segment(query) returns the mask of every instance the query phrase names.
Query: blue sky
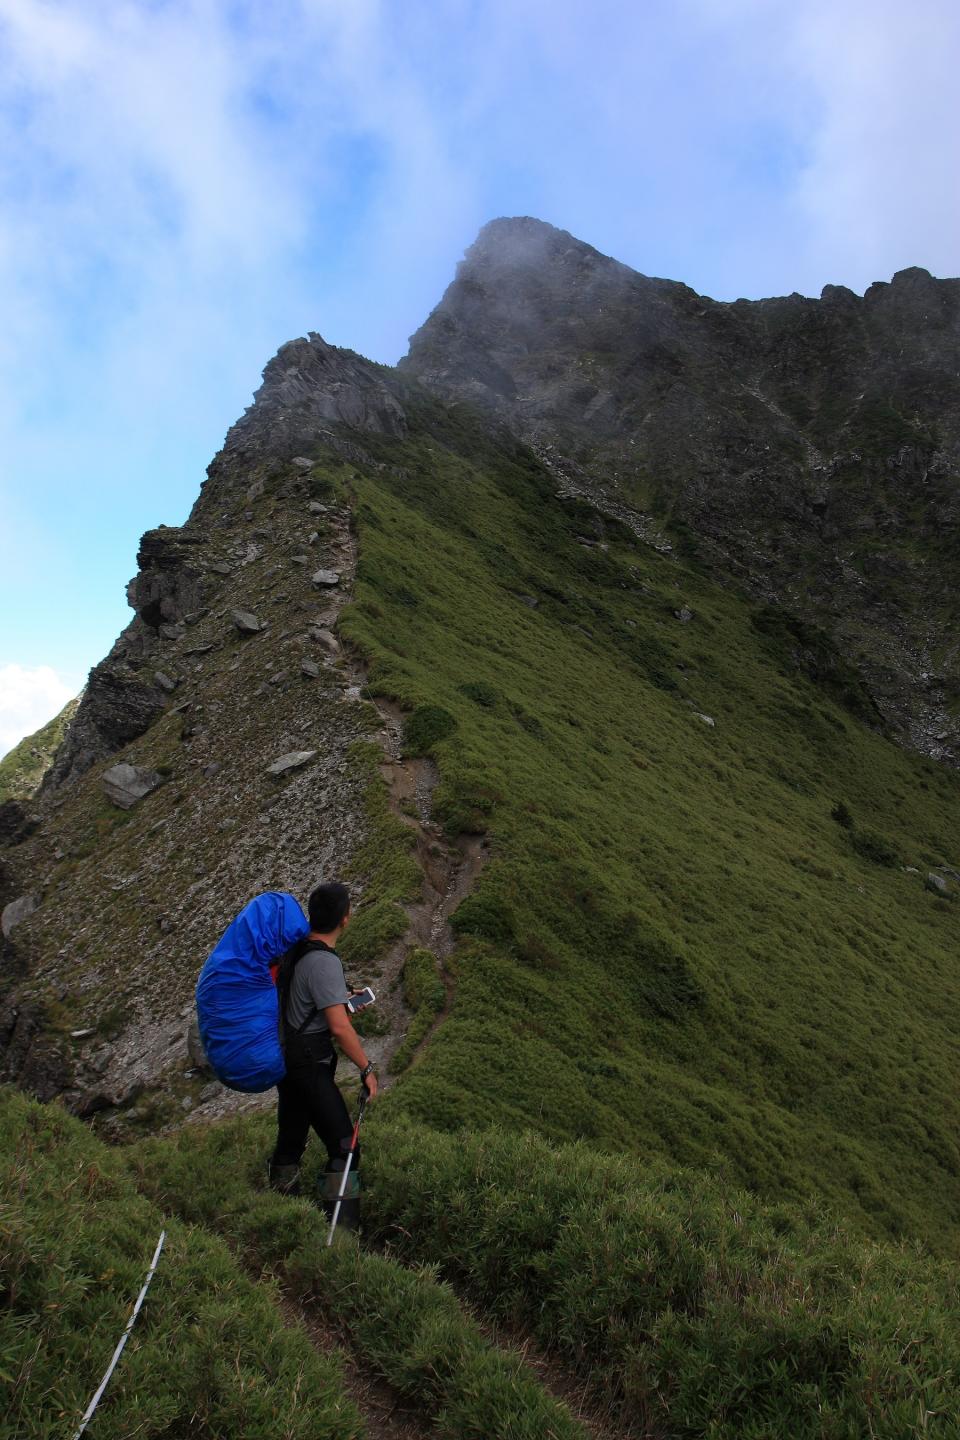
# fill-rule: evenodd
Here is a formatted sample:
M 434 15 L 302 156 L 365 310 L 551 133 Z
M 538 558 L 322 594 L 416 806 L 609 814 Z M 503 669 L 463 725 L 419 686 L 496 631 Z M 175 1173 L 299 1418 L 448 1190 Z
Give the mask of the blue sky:
M 0 753 L 51 715 L 105 653 L 129 617 L 123 595 L 143 529 L 184 519 L 227 428 L 249 402 L 265 363 L 283 341 L 311 329 L 382 361 L 394 361 L 438 298 L 480 225 L 497 214 L 532 214 L 563 227 L 645 273 L 677 278 L 720 300 L 869 284 L 913 263 L 943 275 L 960 273 L 960 188 L 957 184 L 959 7 L 951 0 L 430 0 L 0 0 Z

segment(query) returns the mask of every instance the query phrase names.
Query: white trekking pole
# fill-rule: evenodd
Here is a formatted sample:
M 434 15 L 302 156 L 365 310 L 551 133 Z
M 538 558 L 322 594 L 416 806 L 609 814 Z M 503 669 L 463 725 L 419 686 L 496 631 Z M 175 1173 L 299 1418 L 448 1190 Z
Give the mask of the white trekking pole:
M 327 1247 L 332 1246 L 335 1231 L 340 1213 L 341 1205 L 345 1195 L 351 1166 L 357 1146 L 359 1130 L 361 1125 L 368 1096 L 366 1087 L 362 1085 L 357 1118 L 354 1128 L 343 1174 L 332 1217 L 327 1240 Z

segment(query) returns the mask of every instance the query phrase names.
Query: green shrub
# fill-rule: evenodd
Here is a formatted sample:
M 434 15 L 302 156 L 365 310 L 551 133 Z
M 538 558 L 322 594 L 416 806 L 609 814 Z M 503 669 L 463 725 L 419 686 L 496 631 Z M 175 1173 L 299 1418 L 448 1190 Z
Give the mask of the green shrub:
M 451 924 L 457 935 L 469 935 L 502 946 L 511 946 L 515 940 L 514 919 L 509 904 L 503 899 L 485 891 L 468 895 L 459 905 L 451 918 Z
M 890 868 L 899 864 L 899 856 L 892 844 L 877 832 L 858 828 L 849 830 L 851 846 L 861 857 L 875 864 Z
M 425 1008 L 434 1014 L 439 1013 L 445 1003 L 446 991 L 437 969 L 438 961 L 433 953 L 423 948 L 414 948 L 406 958 L 403 970 L 403 988 L 405 1001 L 414 1010 Z
M 535 738 L 540 739 L 544 734 L 544 728 L 538 717 L 516 702 L 511 702 L 510 707 L 511 713 L 522 729 Z
M 405 719 L 403 731 L 403 743 L 405 753 L 412 756 L 420 756 L 428 753 L 437 742 L 447 737 L 456 728 L 456 721 L 448 711 L 437 705 L 420 705 Z
M 838 825 L 847 830 L 852 830 L 854 827 L 854 822 L 852 814 L 846 804 L 842 801 L 837 801 L 834 805 L 831 811 L 831 817 Z
M 447 835 L 486 834 L 497 806 L 502 801 L 502 792 L 490 777 L 460 763 L 454 768 L 450 767 L 443 775 L 434 797 L 433 812 L 435 818 L 441 822 Z
M 495 687 L 483 681 L 469 682 L 462 684 L 458 687 L 461 693 L 481 707 L 491 709 L 495 707 L 499 698 L 499 693 Z
M 374 967 L 384 958 L 391 946 L 405 934 L 408 924 L 407 918 L 400 906 L 391 900 L 381 899 L 371 903 L 363 902 L 356 909 L 350 924 L 343 934 L 340 949 L 344 960 L 353 970 Z

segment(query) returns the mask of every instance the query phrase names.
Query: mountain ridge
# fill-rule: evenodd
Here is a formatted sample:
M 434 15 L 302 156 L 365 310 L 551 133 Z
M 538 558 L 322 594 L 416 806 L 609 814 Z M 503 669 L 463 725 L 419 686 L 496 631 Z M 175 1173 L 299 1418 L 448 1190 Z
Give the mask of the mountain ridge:
M 384 1058 L 400 1053 L 406 1025 L 423 1039 L 384 1104 L 444 1130 L 499 1122 L 702 1167 L 717 1163 L 768 1200 L 825 1194 L 869 1234 L 914 1235 L 948 1251 L 957 1237 L 955 878 L 960 872 L 956 771 L 885 739 L 844 650 L 823 631 L 749 590 L 740 571 L 701 554 L 655 494 L 615 485 L 571 429 L 527 444 L 503 418 L 423 383 L 409 365 L 393 373 L 310 335 L 280 349 L 251 408 L 227 436 L 186 525 L 147 532 L 130 594 L 135 616 L 92 681 L 31 823 L 8 817 L 10 893 L 34 902 L 3 942 L 8 986 L 0 1022 L 6 1075 L 47 1098 L 57 1094 L 113 1139 L 218 1113 L 232 1103 L 203 1072 L 185 1037 L 196 970 L 229 918 L 256 889 L 286 888 L 303 898 L 320 871 L 348 873 L 359 897 L 352 962 L 398 987 Z M 487 857 L 450 915 L 455 945 L 425 947 L 414 916 L 444 884 L 444 848 L 472 844 Z M 149 788 L 128 808 L 117 807 L 105 777 L 117 761 L 144 773 Z M 667 419 L 688 402 L 664 369 Z M 596 996 L 614 985 L 621 1010 L 596 1015 Z M 530 1069 L 544 1078 L 535 1113 L 529 1110 Z

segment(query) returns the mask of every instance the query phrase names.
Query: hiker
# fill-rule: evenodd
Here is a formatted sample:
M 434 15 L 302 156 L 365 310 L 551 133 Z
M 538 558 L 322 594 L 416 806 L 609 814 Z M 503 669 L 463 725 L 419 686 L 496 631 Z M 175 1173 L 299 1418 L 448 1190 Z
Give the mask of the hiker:
M 284 957 L 277 978 L 287 1074 L 278 1083 L 278 1129 L 276 1146 L 268 1168 L 271 1186 L 288 1194 L 299 1194 L 299 1169 L 311 1124 L 326 1148 L 328 1157 L 321 1197 L 326 1214 L 332 1215 L 349 1152 L 353 1126 L 347 1107 L 334 1079 L 338 1057 L 334 1044 L 358 1066 L 369 1100 L 377 1095 L 378 1080 L 345 1007 L 353 992 L 348 989 L 335 944 L 351 920 L 349 891 L 345 885 L 336 882 L 319 885 L 308 898 L 309 931 Z M 359 1148 L 355 1148 L 339 1222 L 343 1228 L 356 1230 L 359 1223 Z

